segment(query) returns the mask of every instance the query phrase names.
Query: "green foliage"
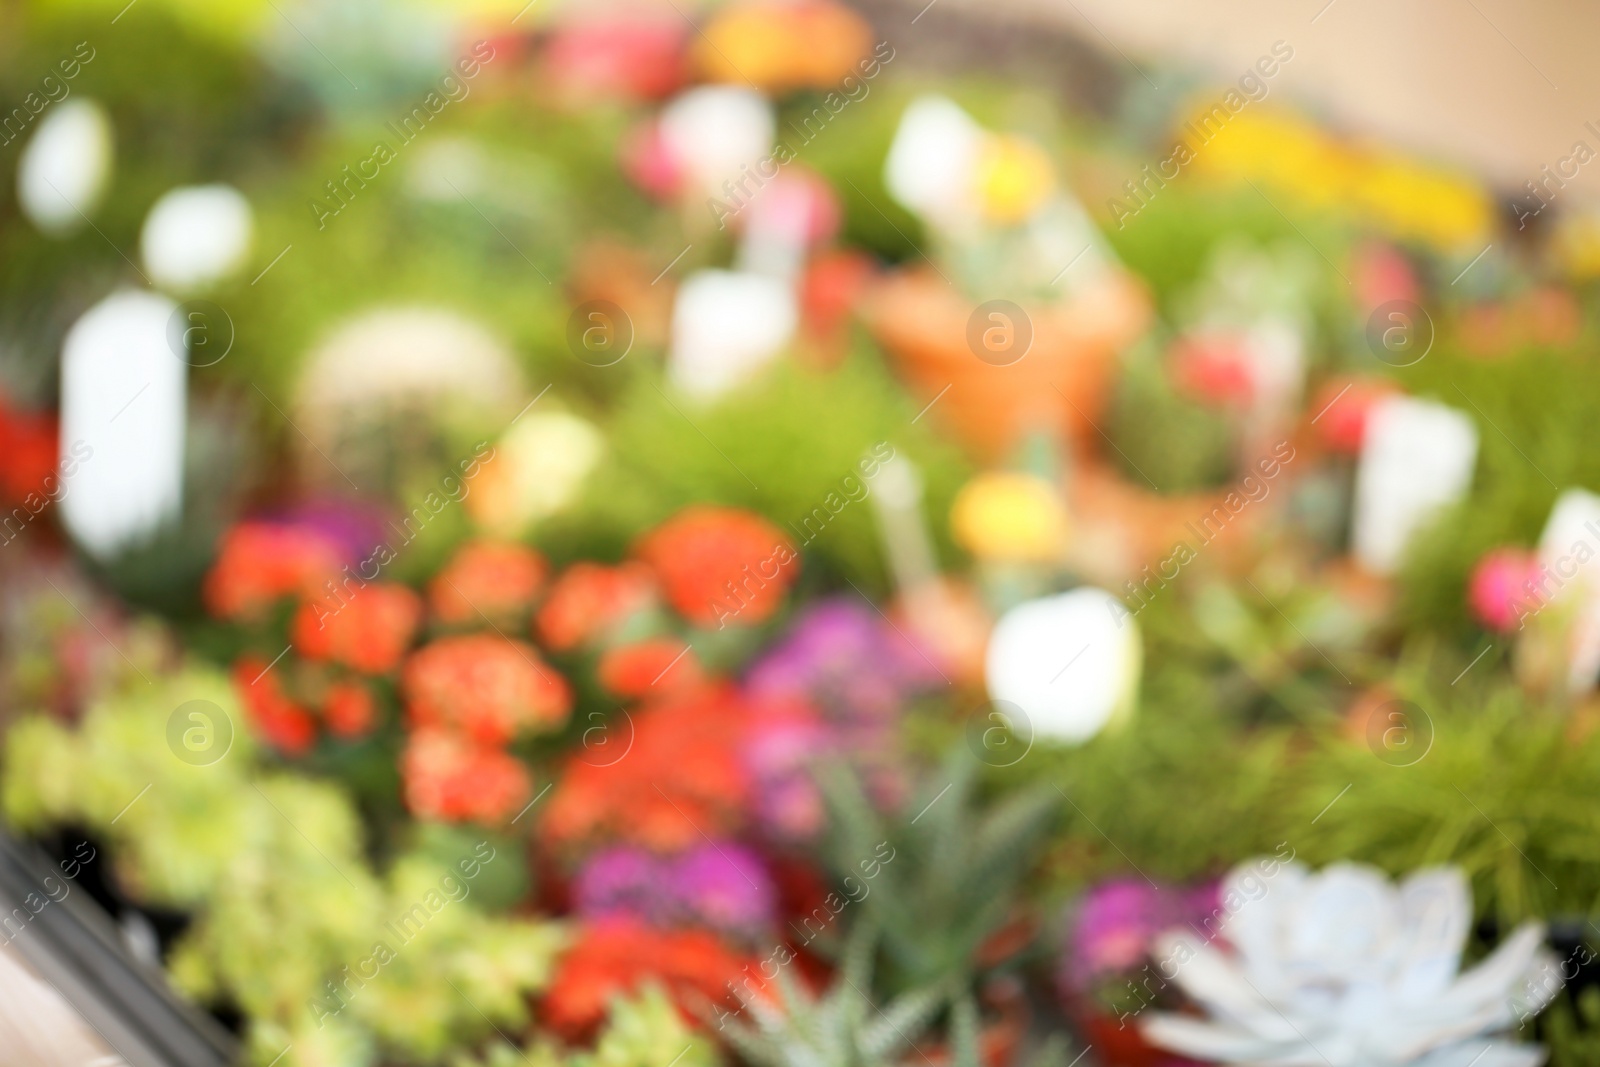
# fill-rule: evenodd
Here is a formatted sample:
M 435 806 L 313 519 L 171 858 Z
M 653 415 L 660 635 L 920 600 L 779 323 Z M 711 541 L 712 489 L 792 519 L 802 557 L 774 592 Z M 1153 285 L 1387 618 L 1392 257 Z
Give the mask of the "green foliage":
M 9 821 L 27 831 L 70 822 L 88 827 L 112 843 L 119 881 L 142 900 L 197 912 L 197 921 L 175 948 L 170 967 L 176 984 L 201 1000 L 228 997 L 248 1014 L 252 1057 L 265 1064 L 291 1045 L 284 1064 L 370 1064 L 378 1057 L 426 1061 L 491 1029 L 489 1020 L 514 1025 L 526 1017 L 526 994 L 544 984 L 563 936 L 553 924 L 491 917 L 472 899 L 474 882 L 495 864 L 520 864 L 520 855 L 488 844 L 444 862 L 422 851 L 399 857 L 384 877 L 374 872 L 363 857 L 361 825 L 342 792 L 319 781 L 265 772 L 225 678 L 193 671 L 129 689 L 92 707 L 76 732 L 41 717 L 22 721 L 8 734 L 2 800 Z M 178 760 L 167 745 L 168 720 L 175 708 L 193 699 L 207 701 L 233 724 L 232 746 L 213 764 L 197 766 Z
M 980 968 L 979 948 L 1017 912 L 1022 886 L 1057 815 L 1062 798 L 1046 785 L 1015 791 L 988 806 L 980 806 L 975 795 L 977 761 L 963 748 L 954 748 L 937 774 L 929 774 L 905 807 L 905 821 L 892 823 L 876 811 L 856 777 L 840 767 L 825 768 L 820 774 L 830 818 L 829 862 L 841 878 L 861 879 L 868 857 L 882 857 L 878 843 L 888 841 L 894 853 L 884 861 L 861 904 L 864 919 L 882 929 L 887 988 L 921 987 L 947 981 L 969 981 Z
M 1559 491 L 1574 487 L 1600 489 L 1600 453 L 1591 444 L 1595 425 L 1600 422 L 1600 391 L 1592 387 L 1600 372 L 1593 352 L 1530 351 L 1493 361 L 1467 356 L 1442 337 L 1435 350 L 1415 365 L 1394 372 L 1405 389 L 1459 409 L 1474 421 L 1479 431 L 1479 453 L 1471 495 L 1414 543 L 1402 584 L 1402 624 L 1408 628 L 1424 628 L 1467 642 L 1478 638 L 1464 611 L 1466 580 L 1474 563 L 1488 550 L 1502 544 L 1535 545 Z
M 1124 361 L 1122 372 L 1112 396 L 1109 433 L 1117 445 L 1111 459 L 1121 467 L 1125 477 L 1139 485 L 1148 484 L 1162 493 L 1179 494 L 1225 485 L 1235 471 L 1237 436 L 1229 416 L 1219 409 L 1181 395 L 1171 379 L 1170 369 L 1154 349 L 1145 346 Z
M 553 524 L 543 542 L 555 554 L 620 555 L 637 534 L 692 503 L 711 503 L 747 507 L 768 517 L 804 547 L 808 564 L 814 560 L 870 590 L 884 590 L 886 581 L 871 500 L 872 481 L 861 477 L 860 461 L 881 442 L 918 464 L 926 484 L 925 510 L 937 532 L 967 469 L 954 448 L 937 440 L 924 424 L 911 425 L 917 409 L 888 379 L 880 363 L 859 353 L 836 371 L 824 375 L 789 365 L 776 367 L 759 381 L 709 407 L 697 406 L 653 381 L 641 383 L 622 400 L 609 425 L 610 454 L 570 518 Z M 808 544 L 801 524 L 814 508 L 840 509 Z
M 592 1050 L 564 1050 L 550 1044 L 538 1044 L 526 1052 L 502 1041 L 492 1045 L 480 1056 L 461 1055 L 451 1059 L 452 1067 L 714 1067 L 721 1062 L 709 1040 L 688 1028 L 671 999 L 655 984 L 646 984 L 635 994 L 613 998 L 606 1024 Z
M 1590 986 L 1575 998 L 1565 993 L 1540 1017 L 1545 1036 L 1552 1049 L 1550 1067 L 1580 1067 L 1600 1061 L 1600 987 Z

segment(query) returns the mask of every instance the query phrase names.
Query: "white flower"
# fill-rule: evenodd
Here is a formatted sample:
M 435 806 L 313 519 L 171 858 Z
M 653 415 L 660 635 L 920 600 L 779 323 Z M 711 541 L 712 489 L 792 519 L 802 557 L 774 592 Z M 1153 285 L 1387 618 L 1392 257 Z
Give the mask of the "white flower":
M 559 411 L 526 414 L 496 444 L 496 455 L 482 477 L 482 483 L 468 501 L 468 509 L 479 524 L 503 536 L 514 537 L 537 521 L 560 511 L 574 499 L 605 451 L 605 437 L 594 425 L 577 416 Z
M 984 131 L 965 111 L 944 96 L 928 95 L 917 98 L 907 109 L 898 128 L 885 165 L 885 185 L 899 204 L 931 221 L 941 223 L 968 217 L 977 210 L 971 200 L 972 176 Z
M 248 202 L 238 190 L 225 184 L 180 187 L 168 191 L 153 206 L 144 223 L 141 235 L 141 252 L 150 277 L 157 284 L 182 293 L 201 289 L 231 274 L 243 264 L 250 250 L 253 230 L 252 212 Z
M 715 198 L 729 195 L 723 183 L 739 183 L 747 169 L 763 180 L 771 176 L 758 173 L 758 167 L 772 151 L 775 123 L 771 104 L 755 90 L 743 87 L 716 85 L 691 88 L 665 106 L 660 117 L 660 134 L 670 154 L 692 178 L 695 189 Z
M 1525 923 L 1477 967 L 1460 973 L 1461 956 L 1472 921 L 1470 889 L 1459 868 L 1433 868 L 1415 872 L 1397 887 L 1380 870 L 1342 862 L 1313 875 L 1299 864 L 1254 863 L 1239 866 L 1224 883 L 1222 935 L 1238 952 L 1234 955 L 1188 931 L 1174 930 L 1157 939 L 1156 954 L 1178 985 L 1210 1011 L 1211 1020 L 1161 1013 L 1142 1025 L 1143 1036 L 1155 1045 L 1201 1060 L 1280 1067 L 1533 1067 L 1543 1061 L 1544 1049 L 1494 1037 L 1547 1005 L 1561 983 L 1543 943 L 1543 924 Z M 1265 880 L 1257 873 L 1270 867 L 1276 872 Z
M 92 100 L 80 98 L 61 103 L 42 119 L 18 160 L 17 193 L 22 212 L 41 230 L 57 237 L 79 228 L 98 205 L 106 189 L 112 165 L 112 135 L 110 121 L 103 107 Z
M 701 401 L 711 401 L 751 379 L 759 369 L 773 360 L 788 342 L 797 326 L 798 312 L 792 289 L 777 279 L 744 271 L 704 270 L 689 276 L 676 291 L 672 320 L 669 373 L 673 382 L 685 393 Z
M 1094 736 L 1113 721 L 1131 713 L 1139 680 L 1142 647 L 1137 626 L 1121 602 L 1100 588 L 1084 587 L 1059 595 L 1029 601 L 1012 608 L 999 620 L 990 638 L 984 667 L 990 699 L 1020 707 L 1038 737 L 1078 744 Z
M 1440 512 L 1466 495 L 1471 483 L 1479 438 L 1473 422 L 1459 411 L 1431 401 L 1395 395 L 1375 403 L 1368 417 L 1358 468 L 1352 542 L 1357 559 L 1373 573 L 1392 574 L 1399 566 L 1411 538 Z

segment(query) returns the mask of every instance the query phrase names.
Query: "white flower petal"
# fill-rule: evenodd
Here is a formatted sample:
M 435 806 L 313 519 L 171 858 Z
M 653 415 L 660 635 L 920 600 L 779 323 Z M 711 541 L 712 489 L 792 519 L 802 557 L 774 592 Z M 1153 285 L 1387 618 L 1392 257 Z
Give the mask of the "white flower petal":
M 1266 999 L 1266 994 L 1251 983 L 1237 962 L 1214 947 L 1186 933 L 1170 932 L 1156 938 L 1157 958 L 1172 961 L 1175 969 L 1173 979 L 1186 993 L 1226 1019 L 1265 1039 L 1292 1042 L 1299 1036 L 1294 1026 L 1286 1020 L 1282 1012 Z
M 1470 1041 L 1439 1049 L 1415 1061 L 1410 1067 L 1541 1067 L 1548 1053 L 1544 1048 L 1534 1045 L 1517 1045 L 1504 1042 Z
M 1460 868 L 1442 867 L 1415 872 L 1404 881 L 1400 893 L 1404 932 L 1402 953 L 1393 985 L 1396 994 L 1407 1001 L 1442 993 L 1459 973 L 1461 951 L 1469 932 L 1472 915 L 1470 888 Z
M 1189 1057 L 1220 1062 L 1279 1065 L 1283 1067 L 1327 1067 L 1318 1053 L 1297 1038 L 1286 1042 L 1265 1039 L 1247 1031 L 1174 1014 L 1158 1013 L 1140 1024 L 1140 1034 L 1148 1043 Z

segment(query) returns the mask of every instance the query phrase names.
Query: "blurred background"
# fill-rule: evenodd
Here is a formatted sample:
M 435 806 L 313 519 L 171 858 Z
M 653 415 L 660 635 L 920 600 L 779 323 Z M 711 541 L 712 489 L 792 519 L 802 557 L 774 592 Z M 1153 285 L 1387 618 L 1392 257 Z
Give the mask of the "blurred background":
M 532 1067 L 1177 1067 L 1188 1064 L 1587 1065 L 1599 1049 L 1600 454 L 1595 451 L 1600 118 L 1584 48 L 1600 15 L 1580 5 L 1309 0 L 1292 4 L 782 0 L 569 4 L 532 0 L 11 0 L 0 8 L 0 1041 L 17 1064 Z

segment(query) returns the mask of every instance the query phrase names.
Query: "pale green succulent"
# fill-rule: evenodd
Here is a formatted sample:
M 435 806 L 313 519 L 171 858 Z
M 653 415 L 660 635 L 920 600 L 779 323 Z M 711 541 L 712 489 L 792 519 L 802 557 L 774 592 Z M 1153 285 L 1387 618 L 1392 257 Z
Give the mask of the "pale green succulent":
M 471 898 L 469 877 L 422 853 L 403 855 L 384 877 L 374 872 L 363 854 L 360 818 L 346 794 L 327 783 L 263 770 L 228 682 L 215 673 L 193 671 L 138 684 L 92 707 L 76 730 L 42 717 L 19 722 L 8 735 L 1 797 L 8 820 L 23 831 L 69 822 L 85 825 L 110 843 L 119 882 L 143 900 L 195 913 L 196 921 L 175 947 L 169 965 L 175 985 L 197 999 L 231 998 L 249 1018 L 249 1055 L 261 1065 L 282 1057 L 279 1067 L 360 1067 L 380 1058 L 431 1061 L 449 1048 L 525 1022 L 527 995 L 543 987 L 564 937 L 557 924 L 489 916 Z M 181 704 L 207 700 L 232 726 L 231 744 L 217 760 L 198 765 L 179 758 L 169 745 L 168 720 Z
M 613 998 L 606 1023 L 593 1050 L 564 1051 L 546 1043 L 524 1051 L 502 1041 L 491 1046 L 480 1055 L 457 1057 L 451 1067 L 717 1067 L 719 1059 L 710 1040 L 693 1032 L 685 1023 L 669 997 L 659 987 L 649 983 L 634 994 Z

